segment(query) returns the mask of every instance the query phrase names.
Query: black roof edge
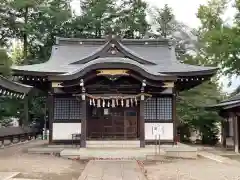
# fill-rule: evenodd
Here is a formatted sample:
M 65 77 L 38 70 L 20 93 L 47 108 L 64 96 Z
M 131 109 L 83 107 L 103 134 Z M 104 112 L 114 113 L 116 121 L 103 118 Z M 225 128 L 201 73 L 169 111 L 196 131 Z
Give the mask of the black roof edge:
M 33 76 L 46 77 L 47 79 L 47 76 L 51 75 L 55 75 L 67 73 L 65 72 L 44 72 L 28 71 L 24 70 L 12 69 L 13 75 L 16 76 L 22 76 L 24 75 L 29 76 Z
M 95 70 L 103 68 L 113 68 L 128 69 L 135 71 L 139 73 L 143 76 L 150 79 L 155 80 L 177 80 L 177 77 L 173 75 L 161 74 L 157 75 L 151 74 L 140 67 L 132 64 L 114 63 L 116 64 L 110 63 L 101 63 L 97 64 L 93 64 L 86 67 L 85 68 L 75 72 L 72 74 L 62 74 L 53 76 L 49 76 L 49 80 L 64 80 L 62 81 L 76 79 L 83 76 L 87 73 L 93 70 Z
M 185 77 L 190 76 L 194 76 L 198 75 L 199 76 L 204 75 L 208 75 L 212 76 L 213 75 L 217 72 L 219 68 L 215 68 L 213 69 L 206 70 L 196 71 L 180 72 L 158 72 L 160 73 L 169 74 L 177 76 Z
M 33 88 L 33 87 L 28 85 L 22 84 L 21 83 L 12 81 L 2 76 L 0 76 L 0 86 L 4 88 L 5 89 L 9 89 L 7 90 L 13 91 L 19 93 L 28 94 Z

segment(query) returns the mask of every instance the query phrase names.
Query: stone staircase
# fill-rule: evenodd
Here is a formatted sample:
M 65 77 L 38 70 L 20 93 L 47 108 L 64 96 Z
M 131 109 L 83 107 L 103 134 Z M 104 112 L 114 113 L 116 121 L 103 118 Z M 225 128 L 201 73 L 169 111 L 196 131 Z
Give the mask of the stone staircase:
M 132 141 L 86 141 L 86 147 L 89 148 L 139 148 L 140 146 L 140 141 L 136 140 L 136 141 L 134 140 Z

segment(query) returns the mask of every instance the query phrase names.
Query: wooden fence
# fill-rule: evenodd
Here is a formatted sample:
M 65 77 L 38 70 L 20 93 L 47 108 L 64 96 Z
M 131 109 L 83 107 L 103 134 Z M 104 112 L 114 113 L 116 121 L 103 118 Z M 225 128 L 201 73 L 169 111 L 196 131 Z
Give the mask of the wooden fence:
M 0 146 L 3 147 L 7 144 L 12 144 L 21 142 L 30 140 L 34 138 L 36 139 L 40 132 L 39 130 L 35 128 L 25 127 L 4 127 L 0 128 Z M 10 143 L 6 143 L 7 140 Z

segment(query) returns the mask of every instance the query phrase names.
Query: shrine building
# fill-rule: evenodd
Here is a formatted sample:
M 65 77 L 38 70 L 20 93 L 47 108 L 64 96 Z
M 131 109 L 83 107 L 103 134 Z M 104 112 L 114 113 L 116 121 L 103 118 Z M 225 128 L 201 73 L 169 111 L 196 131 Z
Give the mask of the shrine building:
M 56 43 L 52 48 L 51 56 L 47 62 L 40 64 L 17 66 L 12 67 L 13 74 L 20 82 L 39 89 L 48 93 L 48 103 L 49 130 L 50 132 L 49 143 L 71 143 L 73 134 L 81 134 L 81 138 L 80 142 L 82 148 L 91 146 L 91 142 L 118 141 L 124 143 L 132 142 L 139 147 L 145 147 L 145 144 L 154 141 L 155 137 L 153 131 L 156 126 L 161 126 L 161 141 L 173 143 L 176 133 L 177 120 L 176 113 L 176 97 L 180 91 L 187 90 L 192 88 L 211 78 L 216 72 L 218 68 L 192 65 L 182 63 L 176 59 L 175 47 L 167 39 L 121 39 L 116 36 L 109 36 L 103 39 L 56 38 Z

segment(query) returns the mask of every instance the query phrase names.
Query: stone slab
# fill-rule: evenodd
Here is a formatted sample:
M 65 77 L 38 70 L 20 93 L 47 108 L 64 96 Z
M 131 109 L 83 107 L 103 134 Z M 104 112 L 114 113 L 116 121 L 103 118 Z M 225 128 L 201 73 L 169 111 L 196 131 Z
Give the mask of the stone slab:
M 142 172 L 137 162 L 133 160 L 131 161 L 121 161 L 101 160 L 92 160 L 90 161 L 89 161 L 81 175 L 78 180 L 128 180 L 146 180 L 146 178 Z
M 40 179 L 32 179 L 20 178 L 13 178 L 8 180 L 42 180 Z
M 0 172 L 0 180 L 9 180 L 19 174 L 19 172 Z

